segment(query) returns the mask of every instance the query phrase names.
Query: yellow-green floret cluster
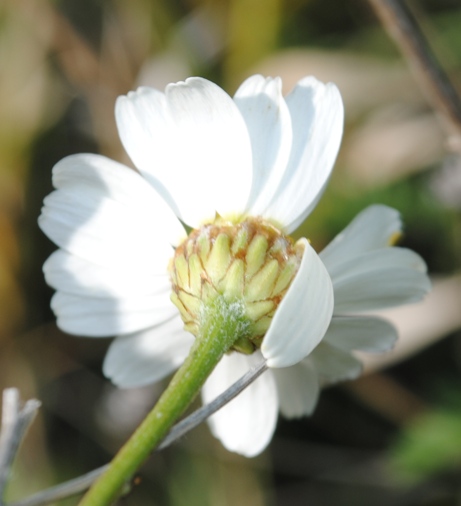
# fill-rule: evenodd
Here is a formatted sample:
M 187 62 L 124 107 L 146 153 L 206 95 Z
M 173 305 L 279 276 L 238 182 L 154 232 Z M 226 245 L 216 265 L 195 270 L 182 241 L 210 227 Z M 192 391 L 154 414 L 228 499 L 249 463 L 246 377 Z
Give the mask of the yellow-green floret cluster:
M 188 237 L 177 249 L 170 265 L 170 271 L 173 287 L 172 300 L 179 309 L 187 331 L 198 335 L 201 323 L 209 308 L 218 305 L 228 312 L 227 318 L 239 319 L 239 335 L 234 344 L 232 349 L 248 354 L 259 348 L 277 307 L 288 289 L 299 267 L 303 252 L 303 245 L 297 244 L 273 225 L 260 219 L 248 218 L 238 223 L 233 223 L 220 219 L 213 223 L 192 231 Z

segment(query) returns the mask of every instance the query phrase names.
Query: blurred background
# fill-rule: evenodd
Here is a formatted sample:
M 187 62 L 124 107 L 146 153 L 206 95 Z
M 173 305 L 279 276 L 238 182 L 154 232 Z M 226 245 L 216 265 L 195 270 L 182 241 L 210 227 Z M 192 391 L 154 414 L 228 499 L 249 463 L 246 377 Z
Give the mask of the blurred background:
M 416 78 L 364 0 L 0 0 L 0 387 L 18 386 L 24 399 L 39 398 L 43 404 L 18 456 L 6 498 L 11 501 L 89 471 L 107 462 L 161 394 L 162 385 L 133 390 L 117 390 L 101 374 L 101 363 L 110 340 L 79 338 L 61 333 L 48 306 L 52 291 L 45 285 L 40 267 L 55 247 L 40 232 L 36 223 L 44 196 L 51 191 L 51 168 L 63 156 L 80 152 L 97 152 L 129 164 L 117 135 L 113 111 L 115 98 L 142 84 L 162 88 L 168 83 L 196 74 L 215 81 L 232 94 L 244 79 L 254 73 L 283 77 L 285 93 L 304 75 L 312 74 L 322 80 L 336 82 L 343 96 L 346 110 L 346 132 L 334 176 L 318 208 L 298 232 L 309 237 L 319 250 L 369 203 L 381 202 L 399 209 L 406 226 L 402 243 L 424 256 L 434 280 L 435 291 L 426 304 L 388 313 L 402 333 L 401 344 L 393 354 L 366 361 L 366 374 L 358 380 L 325 389 L 314 416 L 296 421 L 280 420 L 274 440 L 266 452 L 253 460 L 226 452 L 203 425 L 165 451 L 156 454 L 142 470 L 140 483 L 121 504 L 141 506 L 276 506 L 461 505 L 461 215 L 461 165 L 439 115 L 428 103 Z M 428 38 L 455 84 L 461 82 L 461 6 L 459 0 L 421 0 L 413 4 Z M 76 497 L 58 503 L 76 505 Z

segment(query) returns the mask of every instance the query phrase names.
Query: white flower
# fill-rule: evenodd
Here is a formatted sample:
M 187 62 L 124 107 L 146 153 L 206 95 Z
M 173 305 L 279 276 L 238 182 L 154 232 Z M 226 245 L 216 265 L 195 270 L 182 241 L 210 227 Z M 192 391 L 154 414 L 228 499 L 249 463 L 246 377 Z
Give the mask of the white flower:
M 310 213 L 326 187 L 342 136 L 343 110 L 339 93 L 333 84 L 325 85 L 310 77 L 303 79 L 285 99 L 281 94 L 281 80 L 253 76 L 243 83 L 232 99 L 215 84 L 197 77 L 167 87 L 165 93 L 144 87 L 117 100 L 116 117 L 121 140 L 139 173 L 100 155 L 82 154 L 64 158 L 53 169 L 54 192 L 47 197 L 39 222 L 43 231 L 60 247 L 43 266 L 47 282 L 57 290 L 51 302 L 60 327 L 69 333 L 88 336 L 116 336 L 105 359 L 104 373 L 121 387 L 139 386 L 160 380 L 179 366 L 187 355 L 194 337 L 184 330 L 177 308 L 170 302 L 171 282 L 167 268 L 175 249 L 187 236 L 182 223 L 194 228 L 215 222 L 217 215 L 234 224 L 250 216 L 278 226 L 285 235 L 291 233 Z M 320 382 L 357 375 L 357 364 L 349 353 L 350 349 L 385 349 L 394 341 L 395 333 L 391 326 L 377 319 L 343 318 L 339 315 L 398 304 L 419 298 L 428 288 L 422 260 L 410 251 L 386 247 L 390 237 L 401 225 L 394 211 L 377 207 L 365 212 L 319 256 L 304 238 L 299 243 L 302 258 L 296 274 L 273 317 L 260 349 L 249 355 L 233 352 L 223 358 L 202 390 L 206 402 L 219 393 L 264 356 L 271 369 L 209 421 L 213 431 L 229 449 L 249 456 L 259 453 L 267 445 L 274 431 L 278 408 L 288 416 L 300 416 L 313 410 Z M 333 321 L 333 289 L 336 297 Z

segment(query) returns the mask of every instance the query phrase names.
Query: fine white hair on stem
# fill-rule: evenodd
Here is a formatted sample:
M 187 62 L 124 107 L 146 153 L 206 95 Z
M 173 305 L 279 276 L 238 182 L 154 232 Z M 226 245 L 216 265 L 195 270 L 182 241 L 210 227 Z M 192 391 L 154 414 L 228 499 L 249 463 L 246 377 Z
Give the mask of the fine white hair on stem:
M 162 450 L 200 424 L 234 398 L 253 382 L 264 372 L 269 368 L 264 360 L 261 363 L 251 369 L 219 396 L 210 403 L 197 410 L 174 426 L 172 428 L 156 450 Z M 20 501 L 11 504 L 8 506 L 41 506 L 82 492 L 89 488 L 96 479 L 107 469 L 108 465 L 105 465 L 86 474 L 56 486 L 40 492 Z M 0 506 L 4 505 L 0 500 Z

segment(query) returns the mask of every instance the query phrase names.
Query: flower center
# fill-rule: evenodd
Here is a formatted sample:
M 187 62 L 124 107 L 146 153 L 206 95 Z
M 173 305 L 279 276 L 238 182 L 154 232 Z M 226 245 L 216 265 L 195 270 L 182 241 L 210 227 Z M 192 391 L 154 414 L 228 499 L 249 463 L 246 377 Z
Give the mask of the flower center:
M 277 307 L 288 289 L 299 267 L 303 252 L 302 247 L 271 224 L 259 218 L 246 218 L 243 222 L 235 223 L 219 219 L 191 232 L 187 239 L 177 248 L 169 267 L 173 290 L 171 299 L 178 308 L 185 325 L 185 329 L 196 336 L 208 308 L 217 304 L 225 308 L 228 314 L 227 318 L 240 320 L 239 331 L 233 349 L 248 354 L 259 348 Z

